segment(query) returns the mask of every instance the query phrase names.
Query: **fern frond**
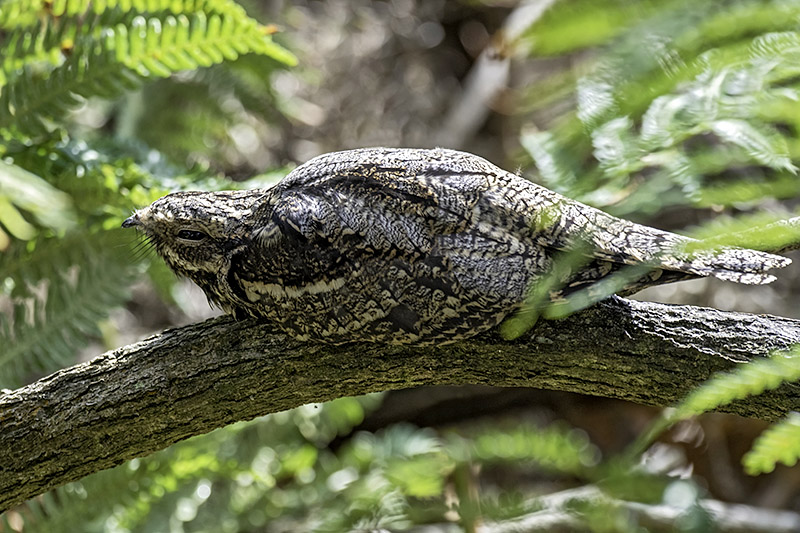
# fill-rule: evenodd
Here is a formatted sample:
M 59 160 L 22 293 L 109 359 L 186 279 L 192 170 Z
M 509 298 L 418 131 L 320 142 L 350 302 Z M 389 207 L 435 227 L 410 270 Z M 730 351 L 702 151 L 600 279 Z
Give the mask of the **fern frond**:
M 189 500 L 202 503 L 195 518 L 184 522 L 187 530 L 200 528 L 211 531 L 221 531 L 233 524 L 237 530 L 252 528 L 248 513 L 242 513 L 235 501 L 263 509 L 270 516 L 301 516 L 309 514 L 308 500 L 293 496 L 311 490 L 319 497 L 319 515 L 341 515 L 339 508 L 327 502 L 340 501 L 341 494 L 329 488 L 328 477 L 337 470 L 354 468 L 372 451 L 365 446 L 381 446 L 383 440 L 372 439 L 352 452 L 346 445 L 341 453 L 349 459 L 339 459 L 327 450 L 327 444 L 338 435 L 348 434 L 363 418 L 365 411 L 378 407 L 380 395 L 369 395 L 308 406 L 229 426 L 179 443 L 146 457 L 91 475 L 50 492 L 46 497 L 30 500 L 21 507 L 19 521 L 24 521 L 24 528 L 15 528 L 26 532 L 69 533 L 104 533 L 112 523 L 115 530 L 134 531 L 160 531 L 161 525 Z M 288 526 L 286 531 L 306 531 L 319 528 L 319 516 L 314 516 L 314 526 L 308 525 L 305 519 L 294 527 Z M 212 487 L 201 500 L 197 498 L 197 487 Z M 362 468 L 380 470 L 383 464 L 365 463 Z M 302 475 L 314 471 L 313 481 Z M 417 449 L 418 454 L 424 454 L 427 449 Z M 394 457 L 399 463 L 407 457 Z M 369 484 L 366 493 L 375 487 Z M 337 531 L 350 528 L 333 528 Z
M 496 427 L 488 428 L 480 434 L 472 436 L 472 448 L 470 455 L 474 461 L 487 464 L 511 461 L 528 461 L 559 472 L 577 474 L 584 472 L 589 468 L 596 465 L 600 456 L 599 451 L 589 440 L 584 432 L 561 424 L 553 424 L 544 428 L 528 424 L 505 430 Z
M 532 157 L 544 182 L 549 188 L 561 192 L 567 192 L 579 181 L 577 171 L 569 155 L 565 153 L 561 146 L 555 139 L 552 133 L 547 132 L 531 131 L 523 134 L 520 138 L 520 142 Z
M 14 79 L 19 71 L 30 65 L 49 65 L 53 67 L 58 66 L 64 59 L 64 49 L 74 42 L 76 27 L 64 24 L 54 25 L 44 21 L 39 21 L 36 25 L 10 31 L 7 35 L 3 49 L 3 56 L 0 62 L 0 88 L 6 85 L 10 79 Z
M 744 59 L 719 58 L 717 53 L 706 53 L 692 67 L 700 73 L 678 90 L 655 98 L 641 118 L 640 134 L 636 134 L 636 124 L 628 117 L 613 118 L 602 123 L 591 125 L 595 159 L 599 162 L 607 180 L 618 190 L 627 185 L 632 175 L 646 171 L 667 180 L 682 190 L 685 200 L 700 202 L 704 197 L 702 176 L 724 171 L 728 166 L 759 165 L 778 173 L 796 173 L 786 135 L 764 118 L 770 116 L 770 109 L 781 109 L 784 103 L 797 97 L 789 86 L 771 86 L 771 79 L 785 77 L 780 66 L 793 61 L 787 56 L 767 56 L 762 42 L 751 45 L 759 51 Z M 784 53 L 793 41 L 790 35 L 782 35 L 781 46 L 774 46 L 771 53 Z M 593 201 L 596 192 L 582 199 Z M 722 168 L 706 168 L 710 162 Z M 694 142 L 691 150 L 686 146 L 690 140 Z
M 722 184 L 708 185 L 701 188 L 694 204 L 699 207 L 707 207 L 723 205 L 732 205 L 745 206 L 749 204 L 756 204 L 765 198 L 788 199 L 800 196 L 800 182 L 794 174 L 786 172 L 765 176 L 754 176 L 750 178 L 726 182 Z
M 182 14 L 205 13 L 206 15 L 217 14 L 232 18 L 239 21 L 251 20 L 244 8 L 232 0 L 54 0 L 50 9 L 53 15 L 58 17 L 62 16 L 85 15 L 89 13 L 99 14 L 116 9 L 126 12 L 148 13 L 169 12 L 176 15 Z
M 800 348 L 795 347 L 785 352 L 776 352 L 768 358 L 759 359 L 741 366 L 733 372 L 720 374 L 714 377 L 692 392 L 681 402 L 676 407 L 670 418 L 677 420 L 683 419 L 718 408 L 731 402 L 774 389 L 784 383 L 800 379 Z
M 777 31 L 795 29 L 797 18 L 800 13 L 800 5 L 794 2 L 787 2 L 779 0 L 761 1 L 734 2 L 729 9 L 719 10 L 713 1 L 707 4 L 712 8 L 711 16 L 703 19 L 692 29 L 704 37 L 695 46 L 701 43 L 717 46 L 744 38 L 748 39 L 755 35 L 759 35 Z
M 39 19 L 47 16 L 58 17 L 83 17 L 93 14 L 97 15 L 116 11 L 120 16 L 126 13 L 155 14 L 161 12 L 170 13 L 174 15 L 199 13 L 219 15 L 232 18 L 241 22 L 248 20 L 255 25 L 255 21 L 250 18 L 244 8 L 232 0 L 33 0 L 1 0 L 0 5 L 0 29 L 13 29 L 32 25 Z
M 93 96 L 110 97 L 137 86 L 145 79 L 165 77 L 177 71 L 207 66 L 236 58 L 241 54 L 256 53 L 287 63 L 296 61 L 290 53 L 272 41 L 265 29 L 250 18 L 241 20 L 227 16 L 197 12 L 189 15 L 137 16 L 111 26 L 100 24 L 83 24 L 66 38 L 62 33 L 45 31 L 42 40 L 15 38 L 18 51 L 8 65 L 16 71 L 23 65 L 20 73 L 13 78 L 9 76 L 0 98 L 0 130 L 18 128 L 24 131 L 42 132 L 44 128 L 43 120 L 56 119 L 84 98 Z M 72 44 L 67 58 L 50 71 L 43 73 L 35 60 L 52 59 L 54 46 L 68 39 Z M 27 47 L 29 53 L 20 50 Z
M 199 14 L 210 17 L 215 15 L 221 19 L 231 21 L 243 35 L 254 34 L 271 44 L 268 51 L 263 44 L 255 44 L 252 51 L 267 55 L 279 61 L 292 63 L 294 59 L 292 55 L 268 39 L 272 29 L 261 25 L 247 15 L 246 11 L 232 0 L 142 0 L 122 2 L 115 1 L 93 2 L 86 0 L 66 0 L 47 6 L 49 11 L 45 9 L 44 2 L 37 10 L 29 7 L 29 13 L 37 15 L 29 23 L 12 27 L 6 37 L 0 72 L 0 87 L 20 69 L 38 63 L 46 63 L 57 66 L 76 50 L 89 47 L 92 41 L 97 40 L 105 28 L 113 28 L 116 24 L 130 25 L 133 18 L 137 15 L 145 16 L 149 19 L 165 19 L 170 13 L 174 16 Z M 0 10 L 0 28 L 6 14 L 14 12 L 15 2 L 6 1 Z M 17 6 L 17 13 L 23 9 Z
M 798 156 L 796 143 L 788 142 L 800 127 L 796 110 L 800 95 L 800 35 L 796 26 L 800 5 L 790 2 L 741 0 L 720 11 L 711 2 L 689 3 L 681 0 L 658 3 L 646 2 L 630 19 L 633 25 L 606 27 L 602 21 L 620 16 L 624 3 L 608 2 L 600 4 L 580 0 L 553 6 L 527 36 L 534 53 L 547 55 L 553 51 L 562 53 L 597 44 L 593 39 L 612 41 L 603 58 L 576 81 L 577 107 L 572 113 L 562 114 L 549 132 L 560 144 L 549 146 L 546 155 L 559 153 L 575 167 L 570 174 L 582 177 L 575 183 L 568 174 L 553 172 L 553 157 L 543 157 L 542 144 L 531 143 L 524 133 L 522 144 L 536 164 L 543 164 L 545 179 L 565 179 L 557 189 L 589 203 L 597 204 L 620 215 L 644 207 L 647 199 L 667 199 L 667 205 L 707 202 L 709 197 L 702 192 L 710 174 L 730 175 L 731 170 L 746 166 L 762 173 L 793 173 Z M 549 80 L 534 85 L 525 100 L 541 103 L 540 90 Z M 586 180 L 582 178 L 596 170 L 599 159 L 603 172 Z M 649 212 L 663 204 L 652 202 Z M 711 160 L 718 168 L 706 168 Z M 621 128 L 626 119 L 632 127 Z M 575 40 L 576 24 L 581 27 Z
M 565 3 L 556 3 L 524 36 L 525 42 L 537 53 L 545 56 L 564 54 L 592 46 L 605 44 L 623 32 L 626 26 L 631 24 L 632 20 L 639 20 L 651 16 L 655 13 L 662 14 L 672 8 L 685 6 L 685 0 L 642 1 L 637 3 L 636 9 L 631 9 L 631 5 L 624 2 L 605 2 L 601 4 L 593 0 L 578 0 Z
M 105 533 L 104 519 L 121 507 L 133 507 L 137 502 L 132 486 L 136 488 L 138 480 L 128 463 L 112 469 L 99 472 L 51 491 L 41 498 L 35 498 L 27 501 L 21 509 L 20 519 L 24 524 L 24 532 L 71 533 L 77 531 L 84 533 Z M 87 506 L 87 501 L 91 501 L 91 506 Z
M 627 177 L 632 173 L 646 166 L 641 157 L 646 154 L 640 148 L 634 138 L 632 132 L 633 123 L 629 117 L 620 117 L 607 122 L 593 131 L 592 136 L 595 157 L 604 171 L 612 177 Z
M 50 372 L 74 361 L 77 350 L 85 344 L 87 336 L 97 331 L 97 322 L 107 316 L 108 310 L 122 304 L 127 297 L 127 287 L 133 278 L 134 270 L 127 253 L 120 248 L 125 242 L 117 231 L 97 234 L 75 233 L 63 239 L 44 239 L 31 251 L 20 250 L 0 256 L 0 278 L 4 282 L 0 294 L 0 343 L 4 348 L 0 355 L 0 387 L 15 388 L 34 372 Z
M 28 26 L 34 24 L 41 15 L 45 14 L 45 0 L 0 0 L 0 29 L 7 30 Z
M 719 248 L 729 246 L 735 246 L 764 251 L 779 250 L 793 243 L 800 241 L 800 230 L 791 224 L 787 224 L 788 220 L 785 214 L 762 212 L 756 212 L 752 214 L 733 217 L 721 215 L 697 227 L 691 228 L 687 231 L 688 235 L 703 242 L 703 247 Z
M 713 410 L 737 400 L 775 389 L 784 383 L 800 379 L 800 346 L 796 345 L 786 351 L 774 352 L 769 358 L 761 358 L 741 366 L 732 372 L 726 373 L 719 373 L 694 390 L 674 408 L 666 411 L 643 432 L 630 447 L 627 456 L 636 457 L 641 453 L 665 430 L 680 421 L 705 412 Z
M 800 458 L 800 413 L 792 412 L 783 420 L 773 425 L 763 432 L 755 441 L 750 451 L 743 456 L 742 463 L 747 473 L 751 475 L 756 475 L 773 471 L 777 463 L 782 463 L 788 466 L 794 466 Z
M 754 159 L 765 166 L 778 170 L 784 170 L 795 174 L 798 170 L 793 164 L 788 154 L 788 146 L 785 139 L 774 127 L 764 124 L 756 124 L 742 120 L 732 119 L 723 119 L 712 122 L 709 129 L 723 140 L 741 147 Z

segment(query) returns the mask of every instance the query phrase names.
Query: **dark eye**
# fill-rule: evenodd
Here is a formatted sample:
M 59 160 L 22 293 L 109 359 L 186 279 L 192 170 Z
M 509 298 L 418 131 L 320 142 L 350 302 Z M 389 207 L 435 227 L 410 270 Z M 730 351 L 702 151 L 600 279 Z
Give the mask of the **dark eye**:
M 206 238 L 207 236 L 206 234 L 200 231 L 190 230 L 180 230 L 177 234 L 178 238 L 191 241 L 200 241 Z

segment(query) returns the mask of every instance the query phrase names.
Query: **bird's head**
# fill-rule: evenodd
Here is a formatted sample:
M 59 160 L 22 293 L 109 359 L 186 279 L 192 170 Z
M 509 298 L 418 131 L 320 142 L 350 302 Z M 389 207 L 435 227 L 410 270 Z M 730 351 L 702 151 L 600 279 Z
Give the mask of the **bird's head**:
M 201 192 L 179 192 L 170 194 L 139 210 L 123 222 L 122 227 L 134 227 L 142 233 L 153 246 L 156 251 L 176 273 L 190 278 L 208 293 L 208 289 L 227 273 L 232 257 L 248 245 L 252 228 L 251 216 L 254 206 L 263 196 L 262 192 L 255 190 L 243 191 Z

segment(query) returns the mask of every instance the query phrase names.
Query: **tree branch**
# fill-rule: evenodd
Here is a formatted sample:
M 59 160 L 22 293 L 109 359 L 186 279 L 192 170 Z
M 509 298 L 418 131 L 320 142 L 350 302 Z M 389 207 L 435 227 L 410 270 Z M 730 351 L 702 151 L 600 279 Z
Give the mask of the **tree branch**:
M 658 406 L 670 405 L 715 372 L 800 342 L 800 321 L 776 317 L 725 312 L 703 308 L 636 302 L 615 297 L 559 321 L 540 321 L 531 332 L 515 342 L 506 342 L 491 334 L 448 346 L 419 348 L 362 344 L 332 346 L 304 344 L 272 332 L 268 325 L 222 317 L 161 333 L 141 342 L 106 353 L 90 361 L 59 371 L 19 390 L 0 393 L 0 511 L 54 487 L 233 422 L 310 403 L 378 391 L 436 384 L 478 384 L 556 389 L 617 398 Z M 800 387 L 786 384 L 776 391 L 733 404 L 728 411 L 771 421 L 800 406 Z

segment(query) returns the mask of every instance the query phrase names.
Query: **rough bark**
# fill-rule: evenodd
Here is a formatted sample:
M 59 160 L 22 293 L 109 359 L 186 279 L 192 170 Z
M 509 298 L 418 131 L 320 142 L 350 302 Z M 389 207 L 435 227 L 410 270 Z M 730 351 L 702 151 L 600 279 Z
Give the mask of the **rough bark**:
M 658 406 L 670 405 L 715 372 L 800 342 L 800 320 L 725 312 L 703 308 L 646 303 L 615 298 L 559 321 L 540 321 L 530 333 L 515 342 L 506 342 L 491 334 L 448 346 L 421 348 L 358 344 L 333 347 L 303 344 L 272 332 L 270 326 L 222 317 L 161 333 L 141 342 L 106 353 L 90 361 L 59 371 L 19 390 L 0 392 L 0 511 L 54 487 L 233 422 L 310 403 L 371 392 L 433 384 L 477 384 L 547 388 L 612 397 Z M 787 384 L 776 391 L 733 404 L 728 411 L 771 421 L 800 406 L 800 387 Z

